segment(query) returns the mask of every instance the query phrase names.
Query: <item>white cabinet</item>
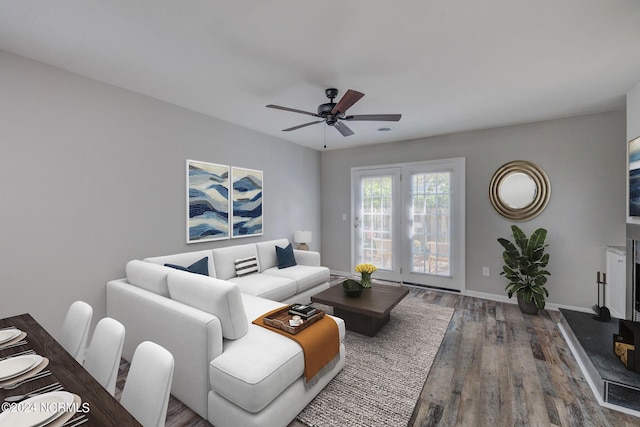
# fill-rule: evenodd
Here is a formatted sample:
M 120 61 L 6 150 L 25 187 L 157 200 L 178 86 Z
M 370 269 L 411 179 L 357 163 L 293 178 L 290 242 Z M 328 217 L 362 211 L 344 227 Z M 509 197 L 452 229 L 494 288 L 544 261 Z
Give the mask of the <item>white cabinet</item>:
M 626 252 L 624 247 L 614 246 L 608 246 L 606 252 L 606 271 L 607 275 L 606 296 L 606 305 L 609 309 L 613 318 L 625 319 L 626 295 Z

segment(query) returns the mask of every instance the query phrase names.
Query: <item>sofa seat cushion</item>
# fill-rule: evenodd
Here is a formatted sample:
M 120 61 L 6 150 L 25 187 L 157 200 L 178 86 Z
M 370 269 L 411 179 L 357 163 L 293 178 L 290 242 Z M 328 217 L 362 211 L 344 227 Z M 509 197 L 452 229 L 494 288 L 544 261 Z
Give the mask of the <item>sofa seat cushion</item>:
M 263 409 L 295 381 L 303 375 L 304 367 L 304 357 L 301 347 L 294 341 L 259 326 L 251 324 L 248 332 L 242 339 L 224 342 L 224 353 L 211 361 L 209 371 L 209 378 L 212 390 L 249 412 L 256 413 Z
M 270 311 L 287 305 L 279 302 L 243 293 L 241 293 L 241 297 L 243 305 L 247 318 L 247 322 L 249 325 L 252 321 Z
M 305 265 L 297 265 L 291 267 L 280 269 L 276 266 L 266 270 L 261 274 L 266 275 L 280 277 L 289 279 L 297 283 L 297 294 L 325 282 L 329 281 L 330 275 L 330 270 L 326 267 L 307 266 Z
M 273 275 L 268 275 L 256 273 L 241 277 L 235 277 L 228 279 L 228 281 L 237 284 L 241 292 L 243 293 L 277 301 L 281 301 L 294 295 L 297 293 L 297 286 L 295 281 L 285 277 Z

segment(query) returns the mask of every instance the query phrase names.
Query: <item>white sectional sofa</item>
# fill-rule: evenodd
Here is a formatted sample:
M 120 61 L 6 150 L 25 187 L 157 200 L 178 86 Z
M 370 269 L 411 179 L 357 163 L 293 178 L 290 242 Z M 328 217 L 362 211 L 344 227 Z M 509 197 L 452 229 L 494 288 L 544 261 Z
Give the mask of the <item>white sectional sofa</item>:
M 297 265 L 279 270 L 275 247 L 285 248 L 289 242 L 285 239 L 129 261 L 126 267 L 127 278 L 107 282 L 107 315 L 123 323 L 127 332 L 123 354 L 125 360 L 130 360 L 137 345 L 146 340 L 157 342 L 173 353 L 175 360 L 172 394 L 216 427 L 233 426 L 286 426 L 344 366 L 344 323 L 340 318 L 330 317 L 337 323 L 341 350 L 331 365 L 308 386 L 303 375 L 304 361 L 301 346 L 288 338 L 251 323 L 256 318 L 271 310 L 294 302 L 307 303 L 311 295 L 328 288 L 329 269 L 320 266 L 319 253 L 294 250 Z M 258 272 L 241 277 L 236 276 L 236 260 L 253 257 L 257 258 Z M 165 266 L 171 264 L 186 267 L 198 262 L 207 264 L 209 276 L 188 272 Z

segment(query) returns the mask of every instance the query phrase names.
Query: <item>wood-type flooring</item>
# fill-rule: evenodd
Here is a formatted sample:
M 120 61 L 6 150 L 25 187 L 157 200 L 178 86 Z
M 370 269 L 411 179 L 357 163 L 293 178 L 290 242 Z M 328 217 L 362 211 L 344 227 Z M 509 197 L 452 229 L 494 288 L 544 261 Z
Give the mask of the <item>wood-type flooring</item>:
M 626 414 L 601 407 L 594 397 L 557 325 L 561 315 L 558 311 L 544 310 L 536 316 L 522 315 L 517 305 L 502 303 L 433 290 L 412 289 L 407 298 L 422 298 L 428 303 L 455 308 L 455 312 L 410 420 L 409 426 L 587 426 L 602 427 L 640 426 L 640 419 Z M 212 425 L 171 396 L 166 426 L 208 426 Z M 120 394 L 129 365 L 123 361 L 117 385 L 116 398 Z M 301 423 L 294 421 L 288 427 L 304 427 Z M 424 327 L 428 327 L 430 319 L 424 319 Z M 336 420 L 335 426 L 342 426 L 340 420 Z

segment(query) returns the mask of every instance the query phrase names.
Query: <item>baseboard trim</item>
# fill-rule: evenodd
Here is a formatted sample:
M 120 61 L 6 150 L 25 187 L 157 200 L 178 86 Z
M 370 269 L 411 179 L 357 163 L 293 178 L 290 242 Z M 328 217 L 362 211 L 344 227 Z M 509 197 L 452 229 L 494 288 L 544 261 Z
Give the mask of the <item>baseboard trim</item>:
M 467 290 L 460 291 L 460 294 L 468 296 L 482 299 L 511 304 L 517 304 L 517 298 L 510 298 L 504 294 L 496 294 Z M 561 308 L 586 313 L 594 313 L 593 308 L 588 308 L 547 302 L 544 309 L 557 311 Z M 340 271 L 334 270 L 330 270 L 330 274 L 340 276 L 350 277 L 354 275 L 354 273 Z M 448 292 L 447 290 L 443 290 L 426 287 L 419 287 L 423 289 L 431 289 L 435 291 Z
M 517 304 L 517 298 L 510 298 L 506 295 L 500 295 L 466 290 L 463 294 L 468 296 L 500 302 L 512 304 Z M 561 308 L 580 312 L 589 313 L 594 313 L 593 309 L 562 304 L 559 304 L 547 302 L 544 309 L 557 311 Z
M 467 290 L 463 292 L 464 295 L 472 297 L 500 302 L 512 304 L 517 304 L 517 301 L 509 298 L 505 295 L 500 295 L 488 293 Z
M 349 277 L 355 274 L 353 273 L 340 271 L 334 270 L 330 270 L 330 274 L 332 275 L 348 277 Z

